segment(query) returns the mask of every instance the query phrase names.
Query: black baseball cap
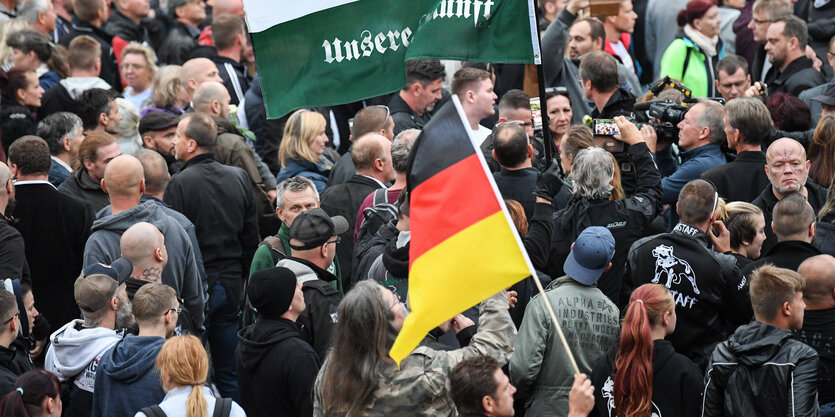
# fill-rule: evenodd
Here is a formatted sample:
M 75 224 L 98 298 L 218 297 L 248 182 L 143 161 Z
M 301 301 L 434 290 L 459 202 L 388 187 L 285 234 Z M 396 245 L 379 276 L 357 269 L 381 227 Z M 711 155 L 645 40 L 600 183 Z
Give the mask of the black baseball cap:
M 331 237 L 341 234 L 347 231 L 349 227 L 345 218 L 341 216 L 329 216 L 322 208 L 314 208 L 298 215 L 293 222 L 289 232 L 289 236 L 291 240 L 290 247 L 296 250 L 306 250 L 315 248 L 320 246 L 327 242 Z M 300 241 L 303 245 L 293 245 L 292 240 Z

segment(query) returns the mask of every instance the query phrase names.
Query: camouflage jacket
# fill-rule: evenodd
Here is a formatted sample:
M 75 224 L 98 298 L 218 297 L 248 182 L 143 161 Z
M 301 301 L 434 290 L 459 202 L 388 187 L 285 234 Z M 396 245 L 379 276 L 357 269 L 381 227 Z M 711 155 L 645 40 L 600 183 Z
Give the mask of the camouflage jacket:
M 481 305 L 479 319 L 480 325 L 469 346 L 450 351 L 441 351 L 422 346 L 415 349 L 402 363 L 399 371 L 394 363 L 387 363 L 379 372 L 380 377 L 374 399 L 363 416 L 456 416 L 456 410 L 449 391 L 449 373 L 455 365 L 464 360 L 479 355 L 486 355 L 497 359 L 501 365 L 507 363 L 512 352 L 512 345 L 516 330 L 508 312 L 508 306 L 506 294 L 502 291 L 484 301 Z M 324 416 L 320 386 L 323 382 L 321 378 L 333 357 L 329 355 L 317 377 L 314 389 L 314 416 Z

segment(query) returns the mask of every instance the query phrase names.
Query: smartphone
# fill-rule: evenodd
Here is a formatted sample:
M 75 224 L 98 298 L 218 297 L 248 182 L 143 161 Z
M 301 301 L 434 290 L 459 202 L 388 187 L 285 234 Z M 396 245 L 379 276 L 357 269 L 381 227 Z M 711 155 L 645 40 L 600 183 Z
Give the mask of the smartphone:
M 539 97 L 532 97 L 530 100 L 530 108 L 531 108 L 534 127 L 534 130 L 542 130 L 542 115 L 540 99 Z
M 612 119 L 594 119 L 592 125 L 592 130 L 594 135 L 599 136 L 608 136 L 621 135 L 619 130 L 616 122 Z

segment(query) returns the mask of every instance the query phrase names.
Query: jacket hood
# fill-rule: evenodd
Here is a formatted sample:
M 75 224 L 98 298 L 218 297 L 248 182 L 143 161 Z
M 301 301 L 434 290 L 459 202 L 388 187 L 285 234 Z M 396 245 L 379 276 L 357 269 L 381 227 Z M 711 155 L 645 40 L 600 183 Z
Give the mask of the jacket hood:
M 306 265 L 293 259 L 286 258 L 279 261 L 276 265 L 278 267 L 284 267 L 290 269 L 296 276 L 298 281 L 302 283 L 313 280 L 318 279 L 317 275 L 313 269 Z
M 126 384 L 135 383 L 153 369 L 157 357 L 165 341 L 163 337 L 149 336 L 141 336 L 127 335 L 124 340 L 117 344 L 111 351 L 106 354 L 108 361 L 102 360 L 98 369 L 110 377 Z
M 653 341 L 653 355 L 652 362 L 653 368 L 656 372 L 665 366 L 668 361 L 673 357 L 676 352 L 670 341 L 662 339 Z
M 116 232 L 120 234 L 138 222 L 146 222 L 151 223 L 159 228 L 162 222 L 167 216 L 161 208 L 155 202 L 148 201 L 130 209 L 119 213 L 115 215 L 106 216 L 95 221 L 92 226 L 91 231 L 104 230 Z M 166 233 L 162 229 L 161 232 Z
M 76 320 L 68 323 L 50 336 L 51 345 L 46 355 L 44 368 L 60 377 L 67 378 L 75 376 L 90 364 L 95 358 L 121 340 L 121 335 L 114 330 L 101 327 L 91 328 L 81 328 L 82 320 Z
M 301 337 L 296 323 L 286 319 L 271 319 L 259 318 L 254 324 L 240 330 L 238 334 L 239 343 L 238 350 L 241 360 L 243 366 L 250 374 L 262 363 L 272 347 L 285 340 L 296 337 Z
M 67 91 L 70 97 L 74 100 L 83 92 L 92 88 L 99 88 L 109 90 L 113 88 L 105 81 L 98 77 L 69 77 L 60 81 L 60 83 Z
M 780 349 L 785 340 L 792 338 L 791 331 L 781 329 L 773 325 L 757 322 L 753 323 L 739 327 L 735 333 L 730 337 L 727 344 L 728 348 L 738 359 L 742 363 L 747 366 L 761 365 L 772 358 Z

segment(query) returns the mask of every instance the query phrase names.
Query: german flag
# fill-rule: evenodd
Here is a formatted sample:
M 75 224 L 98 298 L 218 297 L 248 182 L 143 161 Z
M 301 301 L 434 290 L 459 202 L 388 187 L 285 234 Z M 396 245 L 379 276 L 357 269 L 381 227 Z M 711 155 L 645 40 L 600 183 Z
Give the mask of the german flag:
M 453 96 L 428 123 L 412 148 L 408 172 L 410 207 L 409 298 L 411 310 L 390 352 L 391 358 L 400 363 L 434 327 L 531 274 L 532 268 L 482 155 L 472 139 L 457 97 Z

